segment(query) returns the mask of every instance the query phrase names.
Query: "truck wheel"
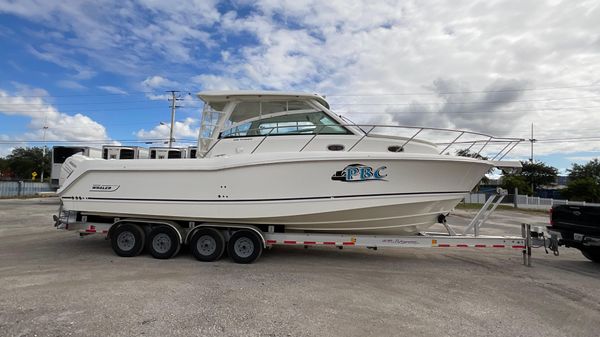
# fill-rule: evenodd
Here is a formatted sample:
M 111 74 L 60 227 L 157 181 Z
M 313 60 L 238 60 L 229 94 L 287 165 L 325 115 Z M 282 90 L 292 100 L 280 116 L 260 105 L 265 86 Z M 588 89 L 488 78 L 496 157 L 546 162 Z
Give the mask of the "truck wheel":
M 222 256 L 225 249 L 225 241 L 223 235 L 218 230 L 211 228 L 201 228 L 194 233 L 189 245 L 193 255 L 198 260 L 206 262 L 211 262 L 217 260 Z
M 228 254 L 234 262 L 244 264 L 251 263 L 258 259 L 262 253 L 263 246 L 261 241 L 255 233 L 249 230 L 239 230 L 233 234 L 229 240 L 227 247 Z
M 588 259 L 596 263 L 600 263 L 600 248 L 595 248 L 597 249 L 591 248 L 582 248 L 581 251 L 583 255 L 584 256 Z
M 124 257 L 131 257 L 139 255 L 142 251 L 144 247 L 145 235 L 144 231 L 138 225 L 130 224 L 123 224 L 114 230 L 114 231 L 111 235 L 111 244 L 114 251 L 117 255 Z
M 175 256 L 179 252 L 181 245 L 177 233 L 171 228 L 167 226 L 159 226 L 153 228 L 148 236 L 148 250 L 153 257 L 159 259 L 168 259 Z

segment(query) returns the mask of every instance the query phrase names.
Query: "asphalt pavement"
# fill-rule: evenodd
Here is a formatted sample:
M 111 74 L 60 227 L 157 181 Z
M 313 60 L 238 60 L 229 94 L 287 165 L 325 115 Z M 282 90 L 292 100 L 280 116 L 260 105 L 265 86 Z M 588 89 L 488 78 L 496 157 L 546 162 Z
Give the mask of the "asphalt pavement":
M 254 264 L 240 265 L 225 259 L 211 263 L 201 263 L 184 251 L 171 260 L 156 260 L 147 254 L 132 258 L 120 258 L 112 252 L 109 242 L 98 236 L 79 238 L 77 233 L 55 230 L 51 218 L 58 206 L 55 198 L 21 200 L 0 200 L 0 336 L 7 336 L 328 336 L 575 336 L 590 337 L 600 335 L 600 266 L 585 259 L 576 249 L 561 249 L 560 256 L 546 255 L 543 249 L 534 250 L 532 267 L 523 266 L 518 250 L 491 250 L 470 248 L 402 249 L 321 248 L 277 247 L 268 251 Z M 545 214 L 502 210 L 496 212 L 482 232 L 489 234 L 520 234 L 520 223 L 546 224 L 547 218 Z M 459 211 L 448 219 L 457 229 L 467 223 L 473 211 Z

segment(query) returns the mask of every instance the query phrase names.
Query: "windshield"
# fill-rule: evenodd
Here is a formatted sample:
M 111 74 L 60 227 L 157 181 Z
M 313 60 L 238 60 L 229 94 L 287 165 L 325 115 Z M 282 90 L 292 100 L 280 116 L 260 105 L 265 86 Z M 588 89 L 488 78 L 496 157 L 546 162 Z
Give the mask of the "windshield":
M 321 134 L 349 134 L 348 130 L 341 126 L 334 120 L 321 111 L 309 111 L 305 112 L 301 112 L 282 114 L 275 114 L 271 117 L 267 116 L 264 118 L 243 123 L 226 130 L 221 133 L 221 138 L 246 137 L 252 136 L 275 135 Z

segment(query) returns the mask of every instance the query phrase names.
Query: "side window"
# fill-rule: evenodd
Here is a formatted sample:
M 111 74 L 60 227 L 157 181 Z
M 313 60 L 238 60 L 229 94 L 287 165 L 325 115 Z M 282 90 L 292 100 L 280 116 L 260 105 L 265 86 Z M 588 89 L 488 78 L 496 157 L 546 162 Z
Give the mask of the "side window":
M 226 130 L 221 133 L 221 138 L 230 138 L 269 135 L 279 135 L 322 134 L 346 134 L 350 133 L 347 129 L 340 125 L 334 120 L 321 111 L 313 112 L 293 113 L 259 119 L 254 121 L 241 124 Z

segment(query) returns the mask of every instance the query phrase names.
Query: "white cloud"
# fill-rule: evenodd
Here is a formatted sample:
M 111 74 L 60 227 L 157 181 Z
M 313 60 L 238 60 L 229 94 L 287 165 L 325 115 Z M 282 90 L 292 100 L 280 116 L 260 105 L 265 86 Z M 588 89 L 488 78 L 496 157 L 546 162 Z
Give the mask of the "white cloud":
M 8 92 L 0 90 L 0 113 L 10 116 L 25 116 L 31 118 L 28 127 L 30 131 L 19 137 L 12 139 L 17 141 L 30 140 L 43 140 L 44 136 L 47 141 L 60 140 L 79 141 L 104 140 L 109 138 L 107 134 L 104 126 L 85 115 L 81 114 L 68 114 L 60 112 L 54 107 L 46 102 L 43 97 L 30 97 L 17 95 L 10 95 Z M 32 89 L 27 90 L 30 93 L 37 92 L 35 93 L 46 92 L 42 89 Z M 44 126 L 48 126 L 45 131 Z
M 141 84 L 145 87 L 149 89 L 162 89 L 170 87 L 175 87 L 179 84 L 176 83 L 178 82 L 172 81 L 164 77 L 157 75 L 153 75 L 155 76 L 150 76 L 145 79 Z
M 165 1 L 116 2 L 24 0 L 0 3 L 0 12 L 19 15 L 42 25 L 45 42 L 29 49 L 32 55 L 74 71 L 72 78 L 89 76 L 97 68 L 130 76 L 145 91 L 182 90 L 182 83 L 198 83 L 205 89 L 249 89 L 302 90 L 326 94 L 336 110 L 348 115 L 358 122 L 383 121 L 395 123 L 463 128 L 528 139 L 530 124 L 535 123 L 535 139 L 596 136 L 600 118 L 596 111 L 600 105 L 600 29 L 600 6 L 594 1 L 573 3 L 566 1 L 423 1 L 269 0 L 237 0 L 232 3 L 218 4 L 213 1 Z M 600 151 L 600 142 L 540 142 L 535 145 L 536 154 Z M 515 149 L 515 156 L 528 156 L 529 147 L 525 144 Z M 341 94 L 362 95 L 401 94 L 392 96 L 335 96 Z M 564 87 L 556 90 L 526 90 L 551 87 Z M 80 66 L 74 59 L 80 60 L 95 67 Z M 168 95 L 155 95 L 152 99 L 167 99 Z M 156 75 L 140 78 L 139 73 Z
M 336 110 L 359 122 L 385 121 L 400 124 L 458 128 L 492 133 L 498 136 L 529 138 L 530 123 L 535 123 L 535 139 L 597 135 L 600 115 L 594 112 L 600 107 L 600 82 L 595 74 L 600 73 L 600 31 L 596 28 L 600 15 L 600 6 L 593 2 L 584 2 L 574 6 L 569 2 L 558 3 L 493 1 L 489 2 L 454 1 L 450 3 L 423 1 L 387 1 L 374 3 L 369 1 L 283 1 L 265 0 L 254 2 L 260 10 L 242 18 L 233 12 L 223 15 L 221 25 L 228 35 L 250 34 L 257 42 L 223 58 L 217 73 L 196 75 L 193 79 L 205 88 L 231 89 L 236 88 L 298 89 L 326 94 Z M 600 142 L 574 142 L 540 143 L 535 144 L 536 155 L 600 150 Z M 527 156 L 530 148 L 524 143 L 513 150 L 515 156 Z M 390 96 L 334 96 L 338 94 L 351 95 L 401 94 Z M 565 88 L 552 90 L 528 90 L 551 87 Z
M 220 16 L 216 1 L 208 0 L 180 1 L 169 1 L 143 0 L 135 2 L 105 1 L 91 1 L 93 0 L 51 2 L 40 0 L 24 0 L 16 2 L 0 2 L 0 13 L 6 13 L 20 16 L 47 26 L 49 31 L 42 29 L 30 33 L 38 36 L 43 33 L 43 41 L 49 42 L 30 49 L 31 53 L 44 60 L 75 70 L 80 63 L 74 61 L 72 55 L 76 54 L 103 67 L 107 71 L 130 75 L 139 74 L 140 70 L 149 70 L 157 57 L 179 63 L 191 63 L 199 44 L 209 47 L 215 46 L 207 29 L 219 21 Z M 59 52 L 51 42 L 64 46 Z M 85 72 L 77 72 L 78 76 L 85 76 Z
M 600 158 L 600 156 L 568 156 L 567 159 L 572 161 L 575 162 L 587 162 Z
M 56 82 L 58 86 L 63 88 L 77 90 L 83 90 L 88 88 L 78 82 L 71 80 L 60 80 Z
M 103 85 L 105 86 L 98 86 L 98 88 L 105 91 L 113 94 L 126 95 L 128 94 L 127 91 L 115 86 Z
M 197 139 L 199 128 L 199 120 L 197 119 L 188 117 L 182 121 L 176 121 L 174 127 L 174 137 L 177 141 L 188 140 L 193 140 Z M 136 132 L 136 136 L 141 139 L 161 139 L 168 140 L 170 131 L 170 123 L 162 123 L 149 130 L 141 129 Z

